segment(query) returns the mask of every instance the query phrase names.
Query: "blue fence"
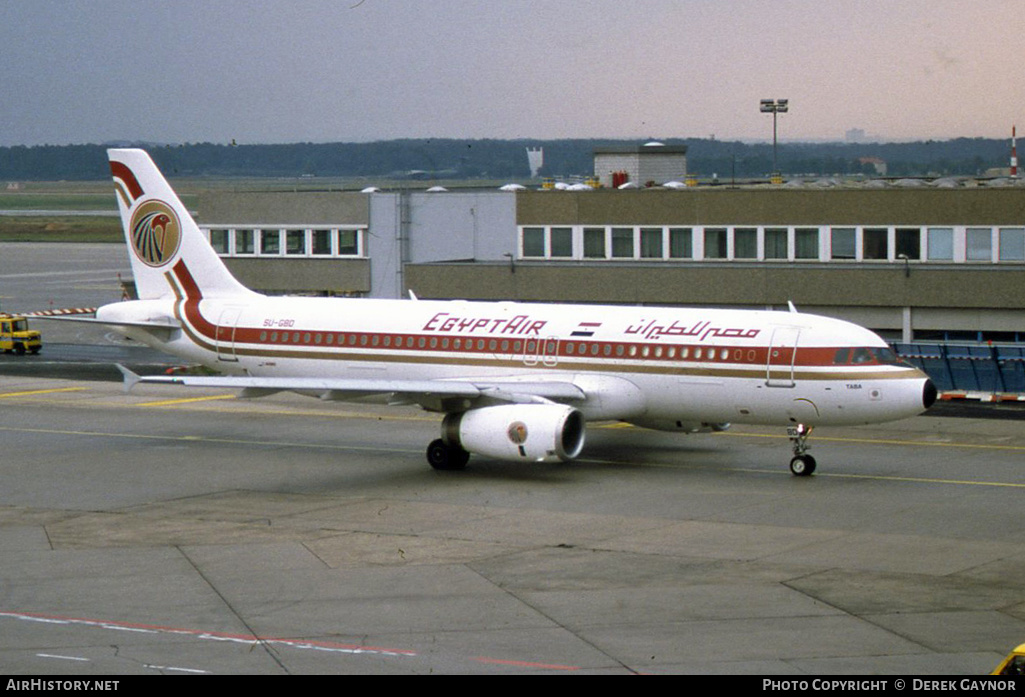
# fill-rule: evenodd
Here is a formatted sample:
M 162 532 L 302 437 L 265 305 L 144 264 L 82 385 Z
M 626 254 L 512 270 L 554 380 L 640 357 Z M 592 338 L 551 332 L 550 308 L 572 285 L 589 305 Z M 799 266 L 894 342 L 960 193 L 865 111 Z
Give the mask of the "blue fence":
M 899 356 L 927 373 L 940 391 L 975 391 L 1005 393 L 1025 393 L 1025 347 L 998 345 L 965 345 L 918 343 L 896 343 L 892 346 Z

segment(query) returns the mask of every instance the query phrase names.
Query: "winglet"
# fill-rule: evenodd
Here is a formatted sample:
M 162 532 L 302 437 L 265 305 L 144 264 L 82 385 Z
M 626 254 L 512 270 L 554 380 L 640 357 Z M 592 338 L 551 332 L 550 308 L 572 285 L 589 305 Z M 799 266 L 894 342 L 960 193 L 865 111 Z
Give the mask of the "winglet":
M 141 376 L 140 376 L 124 366 L 120 364 L 116 364 L 117 369 L 121 372 L 124 378 L 124 392 L 127 394 L 137 383 L 141 381 Z

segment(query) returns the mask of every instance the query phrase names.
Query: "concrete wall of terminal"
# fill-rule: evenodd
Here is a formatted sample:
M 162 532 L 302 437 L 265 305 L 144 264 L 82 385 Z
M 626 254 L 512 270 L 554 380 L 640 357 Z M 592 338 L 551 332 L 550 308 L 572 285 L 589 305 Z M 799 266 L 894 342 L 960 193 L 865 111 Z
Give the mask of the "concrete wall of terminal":
M 460 231 L 477 224 L 478 240 L 488 245 L 488 238 L 479 236 L 482 229 L 494 233 L 493 224 L 508 222 L 504 210 L 515 202 L 514 225 L 602 225 L 617 224 L 648 225 L 1025 225 L 1025 188 L 903 189 L 830 189 L 732 188 L 724 186 L 691 188 L 679 191 L 659 189 L 622 191 L 600 190 L 586 192 L 528 191 L 512 194 L 491 191 L 470 193 L 452 192 L 445 194 L 409 193 L 413 214 L 426 216 L 420 223 L 425 231 L 436 217 L 443 224 L 431 234 L 442 241 L 451 234 L 444 224 L 449 221 Z M 386 207 L 397 207 L 400 193 L 302 192 L 226 192 L 203 195 L 200 204 L 200 221 L 205 224 L 338 224 L 365 225 L 371 222 L 371 200 Z M 485 219 L 473 219 L 474 211 L 484 211 Z M 496 217 L 487 211 L 503 211 Z M 465 249 L 455 253 L 465 257 Z
M 200 198 L 198 222 L 205 225 L 265 224 L 270 225 L 366 225 L 369 221 L 369 196 L 356 192 L 295 191 L 291 192 L 213 192 L 205 194 Z
M 279 258 L 233 257 L 223 259 L 231 272 L 245 287 L 264 292 L 279 294 L 300 294 L 311 292 L 339 295 L 367 295 L 371 289 L 370 261 L 366 259 L 336 259 L 328 261 L 314 258 L 291 259 Z
M 764 188 L 736 189 L 724 186 L 687 189 L 678 191 L 659 189 L 622 191 L 600 190 L 589 192 L 522 192 L 517 195 L 517 221 L 519 225 L 918 225 L 1022 225 L 1025 221 L 1025 188 L 919 189 L 794 189 Z

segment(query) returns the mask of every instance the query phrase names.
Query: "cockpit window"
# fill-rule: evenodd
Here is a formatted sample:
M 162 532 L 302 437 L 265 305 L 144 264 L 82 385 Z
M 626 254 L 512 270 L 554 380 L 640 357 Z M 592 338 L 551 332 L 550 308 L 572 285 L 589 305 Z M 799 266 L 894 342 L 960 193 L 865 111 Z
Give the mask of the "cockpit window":
M 901 361 L 895 352 L 888 347 L 883 348 L 873 348 L 868 350 L 873 351 L 877 362 L 890 365 L 902 363 Z
M 857 347 L 853 348 L 841 348 L 836 351 L 834 358 L 834 364 L 839 365 L 898 365 L 903 363 L 894 351 L 888 347 Z
M 869 349 L 860 347 L 854 349 L 852 353 L 851 362 L 856 365 L 869 363 L 873 362 L 874 357 Z

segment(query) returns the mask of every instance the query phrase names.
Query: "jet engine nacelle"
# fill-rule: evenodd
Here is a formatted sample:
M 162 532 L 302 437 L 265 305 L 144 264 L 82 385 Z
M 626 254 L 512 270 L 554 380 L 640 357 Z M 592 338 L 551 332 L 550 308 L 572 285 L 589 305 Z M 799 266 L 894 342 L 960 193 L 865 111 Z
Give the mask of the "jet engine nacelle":
M 504 460 L 524 460 L 548 462 L 572 460 L 581 452 L 585 437 L 585 422 L 581 412 L 569 406 L 554 404 L 515 404 L 479 408 L 446 416 L 442 425 L 442 437 L 447 445 L 462 448 L 466 451 Z

